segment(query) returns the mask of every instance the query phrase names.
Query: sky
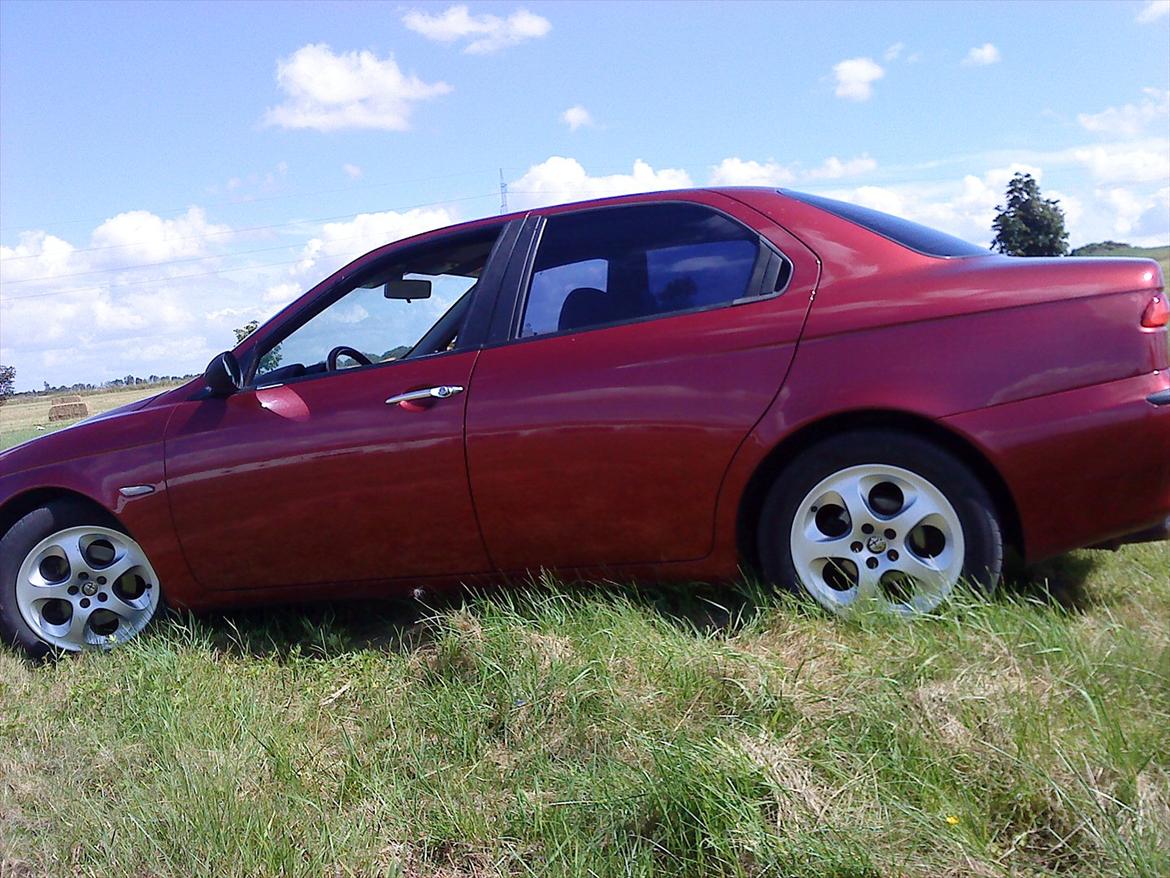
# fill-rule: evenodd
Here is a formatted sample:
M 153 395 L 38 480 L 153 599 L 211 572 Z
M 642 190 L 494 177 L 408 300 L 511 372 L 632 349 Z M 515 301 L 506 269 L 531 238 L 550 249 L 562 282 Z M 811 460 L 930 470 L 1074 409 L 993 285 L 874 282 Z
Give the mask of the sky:
M 501 171 L 511 210 L 624 192 L 712 185 L 770 185 L 835 196 L 914 219 L 983 244 L 1011 174 L 1027 170 L 1064 209 L 1072 246 L 1108 238 L 1144 246 L 1170 243 L 1170 0 L 1051 2 L 469 3 L 64 3 L 0 1 L 0 363 L 16 366 L 16 389 L 200 371 L 214 354 L 235 344 L 234 328 L 268 316 L 351 259 L 381 244 L 431 228 L 499 212 Z

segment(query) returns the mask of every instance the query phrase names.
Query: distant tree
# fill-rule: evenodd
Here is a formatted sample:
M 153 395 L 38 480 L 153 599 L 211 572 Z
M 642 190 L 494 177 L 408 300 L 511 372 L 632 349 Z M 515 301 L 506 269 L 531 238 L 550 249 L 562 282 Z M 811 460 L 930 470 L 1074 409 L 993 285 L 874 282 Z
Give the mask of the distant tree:
M 996 206 L 997 214 L 992 224 L 995 235 L 991 248 L 1010 256 L 1059 256 L 1068 254 L 1068 234 L 1065 228 L 1063 211 L 1059 208 L 1057 200 L 1044 199 L 1034 178 L 1029 174 L 1017 173 L 1007 185 L 1007 206 Z
M 1086 256 L 1109 255 L 1119 250 L 1127 250 L 1132 249 L 1132 244 L 1107 240 L 1106 241 L 1090 243 L 1073 249 L 1070 254 L 1072 256 Z
M 379 358 L 370 357 L 376 361 L 386 361 L 400 359 L 412 349 L 408 346 L 397 346 L 386 351 Z
M 0 405 L 3 405 L 6 400 L 13 395 L 14 391 L 15 367 L 0 364 Z
M 259 373 L 274 370 L 280 363 L 282 358 L 281 345 L 277 344 L 261 358 L 258 369 Z M 259 328 L 259 322 L 253 319 L 242 327 L 234 329 L 238 344 Z

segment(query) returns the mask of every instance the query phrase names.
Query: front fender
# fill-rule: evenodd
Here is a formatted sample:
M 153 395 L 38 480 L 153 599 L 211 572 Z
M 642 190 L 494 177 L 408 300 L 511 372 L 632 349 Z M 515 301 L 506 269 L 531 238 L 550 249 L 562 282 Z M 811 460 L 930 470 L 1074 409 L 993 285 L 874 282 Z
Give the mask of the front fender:
M 75 497 L 85 498 L 114 516 L 144 549 L 160 578 L 164 592 L 171 604 L 186 605 L 185 597 L 191 590 L 190 574 L 175 534 L 167 496 L 164 469 L 164 431 L 173 409 L 170 405 L 117 411 L 38 438 L 0 453 L 0 528 L 5 528 L 26 512 L 56 498 Z M 123 496 L 119 489 L 132 486 L 149 486 L 151 492 L 136 496 Z

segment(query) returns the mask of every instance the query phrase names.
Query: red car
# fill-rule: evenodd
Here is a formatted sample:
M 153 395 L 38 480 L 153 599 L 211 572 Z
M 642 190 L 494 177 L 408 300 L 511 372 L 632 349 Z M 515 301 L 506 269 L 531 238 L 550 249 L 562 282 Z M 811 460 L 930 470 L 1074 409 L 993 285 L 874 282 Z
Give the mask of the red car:
M 384 596 L 499 581 L 544 568 L 572 577 L 725 581 L 745 568 L 804 591 L 834 613 L 865 603 L 908 615 L 934 610 L 961 580 L 993 587 L 1008 547 L 1029 561 L 1104 541 L 1166 537 L 1170 523 L 1170 382 L 1166 302 L 1158 264 L 1142 259 L 1010 259 L 909 222 L 853 205 L 786 191 L 731 188 L 634 195 L 479 220 L 389 244 L 351 263 L 295 301 L 232 351 L 216 356 L 200 380 L 0 453 L 0 634 L 33 654 L 123 642 L 143 630 L 161 604 L 194 609 L 290 600 Z

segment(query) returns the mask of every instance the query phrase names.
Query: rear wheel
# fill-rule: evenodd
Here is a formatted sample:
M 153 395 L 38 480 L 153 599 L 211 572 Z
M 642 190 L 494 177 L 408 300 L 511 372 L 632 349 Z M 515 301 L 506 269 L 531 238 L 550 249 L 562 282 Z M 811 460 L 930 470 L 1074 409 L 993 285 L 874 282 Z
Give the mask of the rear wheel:
M 1003 563 L 1002 533 L 989 492 L 960 460 L 925 440 L 891 431 L 867 430 L 834 436 L 800 454 L 780 475 L 765 501 L 758 532 L 762 569 L 769 580 L 803 591 L 831 612 L 842 614 L 863 606 L 875 606 L 897 615 L 910 616 L 931 612 L 944 602 L 961 580 L 988 590 L 999 580 Z
M 76 501 L 55 501 L 29 513 L 16 522 L 0 540 L 0 632 L 5 640 L 38 658 L 53 649 L 76 651 L 91 648 L 108 648 L 133 638 L 147 626 L 158 610 L 160 595 L 157 577 L 141 547 L 114 522 L 90 506 Z

